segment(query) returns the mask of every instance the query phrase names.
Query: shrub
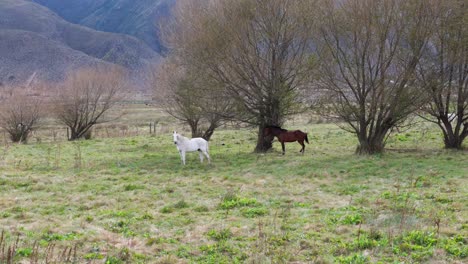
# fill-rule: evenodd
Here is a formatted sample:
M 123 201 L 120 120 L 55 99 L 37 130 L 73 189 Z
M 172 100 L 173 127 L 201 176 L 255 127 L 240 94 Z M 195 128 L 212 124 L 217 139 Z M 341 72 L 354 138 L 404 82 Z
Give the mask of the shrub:
M 27 142 L 30 135 L 33 130 L 36 129 L 42 115 L 41 106 L 41 101 L 29 97 L 24 95 L 14 95 L 7 99 L 6 102 L 2 102 L 2 107 L 0 110 L 0 127 L 4 129 L 9 134 L 10 138 L 13 142 Z
M 224 241 L 228 239 L 232 236 L 232 231 L 231 233 L 230 229 L 222 229 L 218 231 L 219 230 L 212 229 L 207 233 L 208 237 L 209 237 L 217 241 Z
M 466 239 L 464 239 L 461 235 L 457 235 L 457 236 L 450 238 L 446 239 L 444 242 L 443 248 L 445 249 L 447 253 L 456 257 L 463 258 L 464 258 L 468 257 L 468 244 L 466 243 Z
M 177 209 L 179 209 L 188 208 L 189 206 L 187 202 L 184 201 L 186 200 L 181 200 L 175 204 L 174 205 L 173 207 Z
M 341 256 L 335 259 L 337 263 L 346 264 L 362 264 L 367 263 L 369 262 L 369 258 L 361 254 L 353 254 L 355 255 L 345 256 Z
M 236 207 L 240 207 L 253 206 L 258 205 L 257 199 L 253 198 L 240 198 L 236 196 L 230 196 L 228 197 L 223 197 L 223 199 L 219 206 L 219 208 L 228 210 Z
M 268 212 L 268 210 L 266 208 L 262 207 L 255 207 L 253 208 L 246 208 L 241 211 L 243 216 L 247 217 L 248 218 L 254 218 L 254 217 L 266 215 Z

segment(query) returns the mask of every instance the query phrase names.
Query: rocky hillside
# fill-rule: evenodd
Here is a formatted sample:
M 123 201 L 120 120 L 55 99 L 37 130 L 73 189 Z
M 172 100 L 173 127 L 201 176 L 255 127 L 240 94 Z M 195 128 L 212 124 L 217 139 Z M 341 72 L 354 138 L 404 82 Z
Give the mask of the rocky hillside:
M 26 76 L 34 74 L 41 79 L 49 81 L 56 81 L 62 79 L 67 70 L 85 65 L 106 64 L 112 64 L 124 67 L 129 70 L 134 81 L 141 80 L 146 70 L 159 61 L 160 56 L 140 39 L 127 35 L 97 31 L 89 28 L 68 22 L 47 8 L 31 1 L 21 0 L 0 0 L 0 83 L 12 85 L 24 81 Z
M 34 76 L 42 80 L 53 81 L 61 79 L 68 72 L 74 69 L 89 66 L 104 65 L 107 63 L 87 55 L 84 53 L 73 49 L 57 41 L 52 40 L 33 32 L 18 30 L 0 30 L 0 77 L 0 86 L 7 85 L 22 85 L 27 80 Z
M 78 0 L 32 0 L 52 10 L 65 19 L 70 22 L 92 28 L 96 30 L 109 32 L 122 33 L 134 36 L 142 40 L 160 54 L 164 48 L 158 36 L 158 24 L 166 19 L 170 14 L 170 9 L 176 0 Z

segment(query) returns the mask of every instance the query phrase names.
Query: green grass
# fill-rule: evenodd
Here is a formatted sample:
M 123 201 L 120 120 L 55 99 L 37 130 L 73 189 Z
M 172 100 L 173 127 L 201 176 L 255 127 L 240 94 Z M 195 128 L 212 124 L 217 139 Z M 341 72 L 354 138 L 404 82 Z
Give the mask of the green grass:
M 35 240 L 43 249 L 52 243 L 65 246 L 77 245 L 79 261 L 92 260 L 113 263 L 179 263 L 309 262 L 328 263 L 425 263 L 431 261 L 459 263 L 465 261 L 468 254 L 468 191 L 468 152 L 443 151 L 439 132 L 433 127 L 418 127 L 390 138 L 387 147 L 391 149 L 382 155 L 363 157 L 354 155 L 355 141 L 353 136 L 330 124 L 307 124 L 296 122 L 288 126 L 308 131 L 310 143 L 304 155 L 299 154 L 300 144 L 286 144 L 286 155 L 282 156 L 277 141 L 272 152 L 259 155 L 252 153 L 256 137 L 255 132 L 248 130 L 224 130 L 216 132 L 210 144 L 212 164 L 200 164 L 197 153 L 187 154 L 187 166 L 182 165 L 169 133 L 121 138 L 97 139 L 79 142 L 34 143 L 27 145 L 10 145 L 0 157 L 0 225 L 10 243 L 20 236 L 18 259 L 29 259 Z

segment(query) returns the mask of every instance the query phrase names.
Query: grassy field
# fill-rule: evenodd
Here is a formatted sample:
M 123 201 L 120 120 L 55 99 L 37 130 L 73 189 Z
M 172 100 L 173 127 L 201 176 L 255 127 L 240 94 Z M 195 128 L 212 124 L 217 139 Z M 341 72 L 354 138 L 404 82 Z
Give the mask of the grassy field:
M 382 263 L 462 263 L 468 260 L 468 152 L 444 151 L 437 128 L 423 125 L 390 137 L 386 154 L 369 157 L 360 157 L 353 154 L 356 144 L 354 137 L 332 124 L 309 124 L 292 121 L 287 127 L 309 131 L 310 145 L 306 146 L 305 155 L 299 155 L 299 144 L 287 144 L 285 157 L 279 154 L 280 146 L 276 141 L 273 152 L 262 155 L 252 154 L 256 136 L 253 130 L 217 130 L 210 144 L 212 164 L 200 164 L 197 153 L 188 154 L 186 167 L 182 166 L 170 133 L 165 130 L 153 136 L 146 135 L 75 142 L 35 143 L 5 147 L 0 154 L 0 230 L 4 231 L 0 248 L 14 247 L 16 262 L 44 259 L 59 262 L 74 258 L 78 263 Z M 0 261 L 8 254 L 0 252 Z

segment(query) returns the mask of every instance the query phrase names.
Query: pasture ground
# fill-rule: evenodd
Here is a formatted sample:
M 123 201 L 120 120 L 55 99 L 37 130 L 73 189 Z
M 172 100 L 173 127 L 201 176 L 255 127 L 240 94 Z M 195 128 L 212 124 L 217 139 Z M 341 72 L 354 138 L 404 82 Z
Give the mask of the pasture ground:
M 182 166 L 170 132 L 121 138 L 110 138 L 76 142 L 35 143 L 4 147 L 0 156 L 0 231 L 4 230 L 3 247 L 17 243 L 15 261 L 29 263 L 30 258 L 54 260 L 50 247 L 54 245 L 58 261 L 62 247 L 76 247 L 77 263 L 342 263 L 466 263 L 468 255 L 468 155 L 467 151 L 448 151 L 443 149 L 438 129 L 428 125 L 422 125 L 390 137 L 387 147 L 391 150 L 382 155 L 363 157 L 353 155 L 356 143 L 353 136 L 331 124 L 302 124 L 297 122 L 288 126 L 309 132 L 310 145 L 306 146 L 305 155 L 299 155 L 300 144 L 286 144 L 286 156 L 280 155 L 280 146 L 276 141 L 273 152 L 262 155 L 252 154 L 256 133 L 246 129 L 216 131 L 210 145 L 213 164 L 200 164 L 197 153 L 187 154 L 187 166 Z

